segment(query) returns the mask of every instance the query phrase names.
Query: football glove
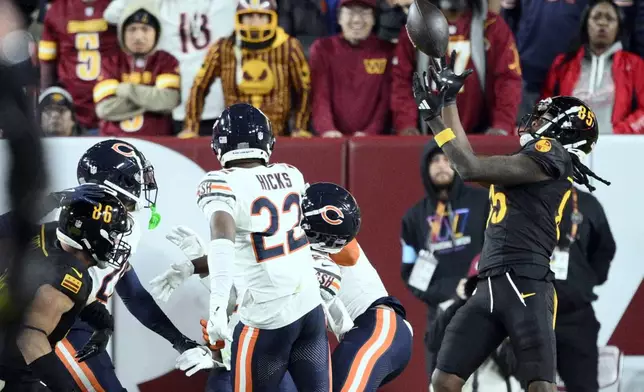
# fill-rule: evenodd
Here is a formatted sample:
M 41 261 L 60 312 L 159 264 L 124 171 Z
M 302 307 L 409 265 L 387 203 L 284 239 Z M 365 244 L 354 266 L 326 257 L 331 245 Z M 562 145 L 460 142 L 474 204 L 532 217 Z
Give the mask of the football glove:
M 178 246 L 189 260 L 193 260 L 206 255 L 206 247 L 203 241 L 196 232 L 189 228 L 184 226 L 174 226 L 170 233 L 166 235 L 166 238 L 175 245 Z
M 200 319 L 200 324 L 202 328 L 202 335 L 204 340 L 209 346 L 208 348 L 212 350 L 219 350 L 223 348 L 225 344 L 226 343 L 222 340 L 217 341 L 214 345 L 210 344 L 210 340 L 207 329 L 207 320 L 203 319 Z
M 189 377 L 201 370 L 210 369 L 217 367 L 223 367 L 223 363 L 215 360 L 213 357 L 213 353 L 205 346 L 198 346 L 188 350 L 183 353 L 177 358 L 175 367 L 180 370 L 186 372 L 185 374 Z
M 413 94 L 418 108 L 419 114 L 423 120 L 428 121 L 433 119 L 441 114 L 444 102 L 445 89 L 437 91 L 433 91 L 427 83 L 427 73 L 424 71 L 422 78 L 418 73 L 414 73 L 413 80 Z
M 441 64 L 440 69 L 436 63 L 430 69 L 431 76 L 439 91 L 443 91 L 444 99 L 444 105 L 447 106 L 456 103 L 457 96 L 463 87 L 465 80 L 473 71 L 472 69 L 466 69 L 462 74 L 458 75 L 455 72 L 454 68 L 456 57 L 456 51 L 452 51 L 449 63 L 447 56 L 441 57 Z
M 226 340 L 231 342 L 232 338 L 230 330 L 228 326 L 227 307 L 227 300 L 212 298 L 211 296 L 210 303 L 210 316 L 206 328 L 209 339 L 209 343 L 212 345 L 216 345 L 218 340 Z
M 183 263 L 178 263 L 172 264 L 170 269 L 167 270 L 162 274 L 151 280 L 149 283 L 151 287 L 150 292 L 154 297 L 163 302 L 167 302 L 174 291 L 183 284 L 183 282 L 193 275 L 194 271 L 194 265 L 190 262 Z
M 77 353 L 75 357 L 79 363 L 83 362 L 99 354 L 105 350 L 113 331 L 107 328 L 105 329 L 97 330 L 93 333 L 88 341 Z

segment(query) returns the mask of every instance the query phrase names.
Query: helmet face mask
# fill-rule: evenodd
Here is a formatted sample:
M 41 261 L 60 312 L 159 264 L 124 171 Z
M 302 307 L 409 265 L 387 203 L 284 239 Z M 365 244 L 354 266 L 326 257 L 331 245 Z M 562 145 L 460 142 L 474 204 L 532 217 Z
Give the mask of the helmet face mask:
M 130 245 L 123 239 L 131 233 L 132 223 L 125 206 L 120 201 L 115 192 L 107 187 L 93 184 L 86 184 L 75 188 L 76 192 L 71 200 L 67 201 L 63 206 L 58 220 L 57 237 L 60 242 L 72 248 L 82 251 L 91 256 L 99 268 L 105 268 L 111 266 L 118 269 L 127 261 L 131 252 Z
M 359 231 L 361 222 L 360 210 L 353 196 L 345 189 L 335 184 L 329 183 L 315 183 L 308 187 L 302 199 L 303 220 L 301 225 L 307 236 L 311 248 L 327 253 L 338 253 L 355 238 Z
M 85 152 L 79 161 L 77 169 L 78 184 L 93 183 L 107 186 L 119 193 L 120 198 L 129 210 L 134 210 L 143 207 L 149 208 L 156 203 L 158 187 L 154 175 L 154 168 L 141 152 L 129 143 L 116 139 L 112 139 L 97 143 Z
M 273 39 L 276 35 L 278 24 L 278 16 L 276 11 L 277 7 L 273 0 L 240 0 L 238 4 L 235 20 L 235 29 L 236 33 L 242 41 L 246 43 L 257 44 L 267 42 Z M 268 23 L 260 25 L 254 25 L 243 23 L 244 16 L 254 14 L 264 15 L 268 16 Z
M 581 159 L 592 151 L 597 141 L 599 132 L 595 114 L 583 101 L 573 97 L 557 96 L 539 101 L 535 106 L 531 114 L 524 117 L 519 128 L 520 141 L 522 146 L 531 140 L 543 137 L 555 139 L 570 153 L 576 155 Z
M 248 104 L 243 103 L 233 105 L 224 110 L 213 126 L 213 133 L 211 146 L 223 168 L 235 161 L 256 159 L 268 164 L 275 142 L 272 130 L 272 124 L 266 115 L 258 109 Z

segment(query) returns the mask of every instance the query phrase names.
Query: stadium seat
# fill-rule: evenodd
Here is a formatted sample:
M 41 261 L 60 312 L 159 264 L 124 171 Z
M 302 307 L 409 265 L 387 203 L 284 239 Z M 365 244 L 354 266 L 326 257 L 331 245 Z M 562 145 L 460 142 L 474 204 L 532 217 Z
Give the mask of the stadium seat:
M 598 381 L 599 389 L 602 392 L 621 392 L 620 384 L 623 367 L 623 354 L 618 347 L 614 346 L 599 347 Z M 566 388 L 561 378 L 557 374 L 557 391 L 562 392 L 566 392 Z

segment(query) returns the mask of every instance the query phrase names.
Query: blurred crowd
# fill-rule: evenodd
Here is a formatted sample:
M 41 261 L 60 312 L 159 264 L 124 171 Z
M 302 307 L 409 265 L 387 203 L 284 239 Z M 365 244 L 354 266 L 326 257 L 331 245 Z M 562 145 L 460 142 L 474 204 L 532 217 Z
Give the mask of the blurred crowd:
M 415 135 L 428 133 L 419 119 L 411 88 L 413 73 L 426 71 L 430 59 L 415 49 L 406 32 L 405 23 L 411 0 L 52 0 L 42 0 L 32 13 L 34 35 L 38 37 L 37 54 L 40 84 L 37 88 L 37 112 L 46 136 L 96 135 L 109 136 L 176 136 L 184 139 L 209 134 L 222 108 L 238 102 L 252 103 L 271 118 L 276 135 L 307 138 L 376 135 Z M 450 38 L 448 52 L 456 51 L 456 71 L 472 68 L 475 75 L 468 79 L 457 100 L 463 125 L 469 134 L 510 135 L 540 96 L 575 95 L 588 103 L 598 115 L 601 134 L 636 134 L 644 132 L 644 78 L 636 78 L 644 73 L 644 3 L 630 0 L 448 0 L 433 0 L 448 19 Z

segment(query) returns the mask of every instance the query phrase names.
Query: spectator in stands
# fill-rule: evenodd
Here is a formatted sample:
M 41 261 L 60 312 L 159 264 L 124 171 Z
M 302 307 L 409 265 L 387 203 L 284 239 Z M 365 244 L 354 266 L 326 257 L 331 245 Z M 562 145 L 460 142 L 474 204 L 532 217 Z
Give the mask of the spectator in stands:
M 252 1 L 240 0 L 236 14 L 235 34 L 219 41 L 211 46 L 205 60 L 194 81 L 186 109 L 185 133 L 197 136 L 205 98 L 215 78 L 221 78 L 226 106 L 241 102 L 249 103 L 263 111 L 271 121 L 276 135 L 288 135 L 289 118 L 293 109 L 294 114 L 293 125 L 289 135 L 296 137 L 312 137 L 307 127 L 310 114 L 310 70 L 299 41 L 285 33 L 278 25 L 275 0 Z
M 583 16 L 579 41 L 568 53 L 560 55 L 556 58 L 547 77 L 542 96 L 567 95 L 575 96 L 587 102 L 597 116 L 600 133 L 607 134 L 644 133 L 644 67 L 644 60 L 635 54 L 624 51 L 620 39 L 623 27 L 620 10 L 611 0 L 599 0 L 587 9 Z
M 457 292 L 457 287 L 463 288 L 468 271 L 474 258 L 482 249 L 486 222 L 489 209 L 488 192 L 482 188 L 474 188 L 464 184 L 434 140 L 432 139 L 426 144 L 421 159 L 421 177 L 427 196 L 407 211 L 402 220 L 402 258 L 401 275 L 404 282 L 413 294 L 428 305 L 428 327 L 437 317 L 440 304 L 450 300 Z M 426 369 L 430 377 L 435 360 L 428 344 L 429 330 L 425 333 L 426 353 Z M 428 275 L 423 271 L 432 271 Z
M 518 55 L 513 37 L 506 23 L 497 15 L 487 11 L 487 0 L 442 0 L 439 4 L 449 23 L 450 40 L 448 48 L 448 53 L 457 52 L 455 71 L 459 73 L 468 68 L 473 69 L 475 76 L 467 79 L 463 89 L 457 99 L 460 117 L 466 132 L 496 135 L 506 135 L 514 132 L 518 107 L 521 95 L 521 70 Z M 391 107 L 393 114 L 394 128 L 399 135 L 419 135 L 418 111 L 412 94 L 412 76 L 415 71 L 422 73 L 428 69 L 429 59 L 425 54 L 416 51 L 404 29 L 400 35 L 393 62 Z M 421 130 L 427 126 L 423 122 Z
M 173 1 L 163 0 L 158 3 L 160 25 L 165 26 L 176 26 L 176 28 L 164 28 L 159 43 L 158 49 L 168 52 L 178 60 L 180 69 L 182 102 L 173 111 L 173 133 L 178 134 L 182 131 L 184 126 L 186 101 L 189 96 L 193 81 L 206 55 L 211 44 L 220 39 L 231 35 L 234 29 L 234 16 L 237 5 L 236 1 L 195 0 L 185 1 Z M 221 81 L 217 78 L 205 99 L 203 112 L 199 128 L 199 135 L 210 137 L 215 120 L 225 108 Z M 104 17 L 110 24 L 117 24 L 123 10 L 130 0 L 113 0 L 104 13 Z
M 324 137 L 356 136 L 381 134 L 385 129 L 388 118 L 389 107 L 387 98 L 390 93 L 390 63 L 394 45 L 377 37 L 373 31 L 376 14 L 376 0 L 341 0 L 338 15 L 342 33 L 334 36 L 318 39 L 311 48 L 312 108 L 312 118 L 313 126 L 317 133 Z
M 85 1 L 81 0 L 59 0 L 52 3 L 45 16 L 42 38 L 39 44 L 38 55 L 40 61 L 41 83 L 41 91 L 58 83 L 72 95 L 78 123 L 86 133 L 94 135 L 98 132 L 99 121 L 92 98 L 92 90 L 100 74 L 102 62 L 115 56 L 120 50 L 115 28 L 102 19 L 102 15 L 110 0 Z
M 584 8 L 590 0 L 547 1 L 543 0 L 501 0 L 502 15 L 514 33 L 521 61 L 523 76 L 523 94 L 518 115 L 518 119 L 531 112 L 533 106 L 538 99 L 549 68 L 557 55 L 566 51 L 577 36 L 578 30 L 578 23 Z
M 77 134 L 77 126 L 74 112 L 73 99 L 69 92 L 59 87 L 50 87 L 41 93 L 38 100 L 38 110 L 41 128 L 45 136 L 73 136 Z
M 279 26 L 289 35 L 298 39 L 301 43 L 308 59 L 310 45 L 318 38 L 337 33 L 335 19 L 332 24 L 328 23 L 330 13 L 335 14 L 335 9 L 329 9 L 330 3 L 338 1 L 314 0 L 279 0 L 278 4 Z
M 568 392 L 598 392 L 598 366 L 599 356 L 597 343 L 600 326 L 591 303 L 597 299 L 593 288 L 606 282 L 610 266 L 616 251 L 616 245 L 608 222 L 602 206 L 594 196 L 573 187 L 570 197 L 563 212 L 560 227 L 561 234 L 550 265 L 556 278 L 554 283 L 558 298 L 558 305 L 556 323 L 557 353 L 557 371 L 564 382 Z
M 180 102 L 180 80 L 177 60 L 167 52 L 155 50 L 161 27 L 157 15 L 157 11 L 149 0 L 131 0 L 121 16 L 121 20 L 117 27 L 123 50 L 118 55 L 103 61 L 100 79 L 93 91 L 97 114 L 102 119 L 100 133 L 104 136 L 161 136 L 172 135 L 172 123 L 171 112 Z
M 383 39 L 397 44 L 401 30 L 405 27 L 409 7 L 415 0 L 378 0 L 379 9 L 380 13 L 378 19 L 378 36 Z

